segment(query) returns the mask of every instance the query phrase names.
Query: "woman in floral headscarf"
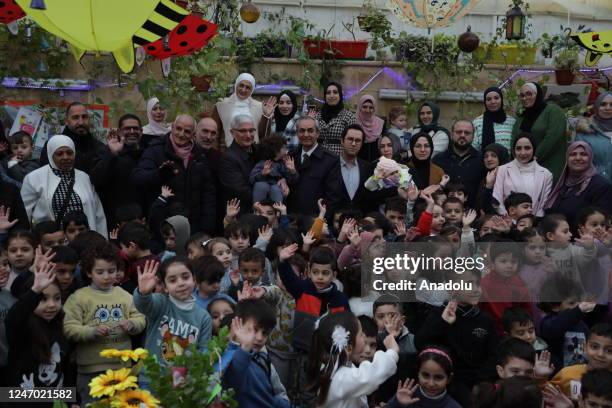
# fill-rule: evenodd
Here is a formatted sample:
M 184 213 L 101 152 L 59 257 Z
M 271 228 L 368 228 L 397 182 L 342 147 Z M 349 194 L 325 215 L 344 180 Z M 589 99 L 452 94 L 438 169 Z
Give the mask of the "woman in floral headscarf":
M 358 103 L 357 122 L 363 128 L 365 140 L 358 156 L 370 162 L 374 161 L 379 155 L 378 140 L 384 132 L 384 120 L 376 116 L 376 105 L 374 97 L 370 95 L 363 95 Z
M 590 144 L 594 153 L 593 163 L 600 175 L 605 177 L 612 183 L 612 91 L 608 91 L 599 95 L 594 104 L 593 109 L 593 116 L 589 119 L 579 121 L 577 125 L 577 132 L 576 141 L 584 141 Z

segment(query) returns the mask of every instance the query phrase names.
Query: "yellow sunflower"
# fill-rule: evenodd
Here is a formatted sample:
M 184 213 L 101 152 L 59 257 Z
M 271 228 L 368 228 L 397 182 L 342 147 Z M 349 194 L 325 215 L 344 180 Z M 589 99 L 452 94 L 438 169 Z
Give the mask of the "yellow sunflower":
M 113 396 L 118 391 L 137 386 L 137 377 L 131 374 L 131 370 L 128 368 L 123 368 L 118 370 L 107 370 L 106 373 L 98 375 L 89 384 L 90 390 L 90 394 L 92 397 L 99 398 L 103 396 Z
M 111 405 L 114 408 L 158 408 L 160 401 L 156 400 L 147 390 L 133 389 L 132 390 L 128 390 L 117 393 Z
M 148 355 L 148 351 L 142 348 L 138 348 L 135 350 L 124 350 L 110 349 L 104 350 L 99 354 L 103 357 L 108 358 L 120 358 L 124 361 L 131 359 L 135 361 L 146 358 Z

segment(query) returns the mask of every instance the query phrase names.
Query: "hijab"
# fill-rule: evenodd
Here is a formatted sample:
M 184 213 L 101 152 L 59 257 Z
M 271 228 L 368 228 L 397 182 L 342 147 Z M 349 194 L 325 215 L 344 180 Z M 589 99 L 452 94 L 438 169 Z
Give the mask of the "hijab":
M 410 141 L 411 163 L 414 170 L 413 173 L 415 183 L 419 189 L 423 189 L 429 186 L 431 158 L 433 154 L 433 141 L 431 135 L 422 131 L 412 136 Z M 417 159 L 414 150 L 417 140 L 421 138 L 425 138 L 431 147 L 429 157 L 424 160 Z
M 256 84 L 255 79 L 252 74 L 246 73 L 241 73 L 236 79 L 234 87 L 234 93 L 229 97 L 224 99 L 225 102 L 229 102 L 233 104 L 234 108 L 233 107 L 232 117 L 241 114 L 247 114 L 252 115 L 251 110 L 251 105 L 254 100 L 252 98 L 252 94 L 255 89 Z M 244 81 L 247 81 L 251 84 L 252 88 L 251 94 L 247 98 L 243 99 L 240 98 L 237 91 L 239 84 Z
M 325 102 L 322 108 L 321 117 L 324 122 L 328 123 L 338 115 L 342 111 L 344 107 L 343 102 L 343 92 L 342 87 L 339 83 L 335 82 L 331 82 L 326 85 L 324 92 L 324 98 Z M 338 90 L 339 94 L 339 101 L 337 105 L 333 106 L 328 105 L 326 98 L 327 91 L 330 86 L 336 86 Z
M 50 168 L 55 175 L 61 179 L 53 195 L 51 205 L 55 221 L 61 224 L 64 215 L 71 212 L 83 212 L 83 206 L 80 198 L 73 189 L 76 180 L 74 167 L 67 171 L 63 171 L 58 168 L 53 159 L 54 152 L 63 147 L 69 148 L 76 154 L 74 142 L 68 136 L 62 135 L 55 135 L 50 138 L 47 144 L 47 153 Z M 61 211 L 65 205 L 65 211 Z M 67 205 L 64 203 L 68 200 Z M 70 197 L 68 196 L 71 190 Z
M 483 152 L 483 156 L 488 151 L 495 153 L 497 157 L 499 162 L 499 167 L 509 162 L 509 158 L 510 156 L 508 151 L 505 147 L 500 144 L 496 143 L 491 143 L 484 148 Z
M 148 125 L 144 126 L 142 130 L 143 134 L 161 136 L 168 134 L 171 130 L 171 126 L 165 122 L 166 114 L 164 117 L 164 121 L 160 122 L 156 122 L 153 118 L 153 114 L 152 113 L 155 105 L 159 104 L 159 98 L 153 97 L 147 101 L 147 106 L 146 106 L 148 121 Z
M 438 131 L 442 131 L 450 136 L 450 132 L 445 128 L 438 125 L 438 121 L 440 114 L 440 108 L 436 104 L 429 102 L 424 102 L 420 107 L 417 112 L 417 118 L 419 125 L 420 131 L 427 133 L 433 131 L 434 133 Z M 430 107 L 432 111 L 432 121 L 429 125 L 424 125 L 420 117 L 420 113 L 424 106 Z
M 283 115 L 280 111 L 277 105 L 274 111 L 275 127 L 275 132 L 282 132 L 285 130 L 288 123 L 295 115 L 297 111 L 298 107 L 297 103 L 297 99 L 295 95 L 292 91 L 288 90 L 282 90 L 278 96 L 278 102 L 283 95 L 287 95 L 290 99 L 292 103 L 293 107 L 291 111 L 288 115 Z
M 540 85 L 532 82 L 528 82 L 523 86 L 526 86 L 536 93 L 536 99 L 533 106 L 525 109 L 521 115 L 523 118 L 520 129 L 525 132 L 530 132 L 533 125 L 539 116 L 546 106 L 546 102 L 544 102 L 544 93 Z
M 577 141 L 572 143 L 571 143 L 566 152 L 566 164 L 558 181 L 554 188 L 550 194 L 545 206 L 546 209 L 551 208 L 555 203 L 559 196 L 561 195 L 571 188 L 578 187 L 573 196 L 579 196 L 588 186 L 593 176 L 598 174 L 597 170 L 593 164 L 593 153 L 591 147 L 587 142 L 581 141 Z M 568 165 L 568 161 L 570 154 L 580 147 L 583 147 L 589 159 L 590 166 L 582 172 L 573 172 Z
M 485 109 L 483 117 L 482 142 L 481 145 L 486 146 L 495 142 L 494 123 L 502 124 L 507 119 L 503 104 L 503 94 L 500 88 L 496 87 L 489 87 L 484 91 Z M 493 91 L 501 97 L 501 106 L 496 112 L 489 111 L 486 107 L 486 96 Z
M 384 137 L 388 138 L 391 142 L 392 146 L 392 157 L 393 159 L 397 158 L 400 152 L 401 146 L 399 143 L 399 139 L 398 141 L 396 136 L 394 139 L 394 135 L 390 134 L 385 134 L 379 138 L 377 142 L 378 152 L 380 152 L 380 149 L 382 141 Z M 380 157 L 384 157 L 381 154 Z
M 599 95 L 596 100 L 594 104 L 594 114 L 593 119 L 598 128 L 605 132 L 612 132 L 612 118 L 604 119 L 599 116 L 599 110 L 602 103 L 604 99 L 608 96 L 612 96 L 612 91 L 608 91 Z
M 360 98 L 358 105 L 357 121 L 361 126 L 364 132 L 365 136 L 365 142 L 370 143 L 375 141 L 381 136 L 384 124 L 384 120 L 383 120 L 375 115 L 376 111 L 376 105 L 375 101 L 373 97 L 369 95 L 365 95 Z M 367 100 L 373 104 L 374 110 L 371 117 L 368 120 L 362 112 L 362 107 Z

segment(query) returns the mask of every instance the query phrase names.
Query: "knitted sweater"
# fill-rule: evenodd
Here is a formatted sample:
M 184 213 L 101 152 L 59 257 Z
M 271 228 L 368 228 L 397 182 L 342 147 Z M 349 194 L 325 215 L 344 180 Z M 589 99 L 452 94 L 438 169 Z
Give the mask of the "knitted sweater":
M 505 121 L 502 123 L 493 123 L 493 125 L 495 136 L 495 142 L 503 146 L 510 151 L 511 149 L 512 130 L 516 120 L 513 116 L 507 116 Z M 481 115 L 474 119 L 473 123 L 475 128 L 474 137 L 472 144 L 477 150 L 481 151 L 486 146 L 482 146 L 482 139 L 484 115 Z
M 67 338 L 77 344 L 76 351 L 78 369 L 79 373 L 93 373 L 117 368 L 122 366 L 121 362 L 110 360 L 99 355 L 102 350 L 112 348 L 120 350 L 131 349 L 131 341 L 129 336 L 141 333 L 146 324 L 145 318 L 134 306 L 131 295 L 120 287 L 114 287 L 109 291 L 101 291 L 90 286 L 78 290 L 69 297 L 64 307 L 65 316 L 64 321 L 64 332 Z M 96 337 L 96 326 L 107 326 L 111 329 L 107 337 Z M 121 328 L 120 324 L 121 320 L 129 320 L 133 325 L 132 331 L 128 333 Z

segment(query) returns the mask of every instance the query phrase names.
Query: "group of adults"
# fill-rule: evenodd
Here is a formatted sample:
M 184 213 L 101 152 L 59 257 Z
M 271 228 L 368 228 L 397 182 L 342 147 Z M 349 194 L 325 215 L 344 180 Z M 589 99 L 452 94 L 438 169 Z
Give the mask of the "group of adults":
M 73 210 L 86 213 L 91 228 L 104 234 L 115 225 L 119 209 L 137 203 L 146 214 L 153 205 L 161 205 L 167 214 L 178 213 L 188 216 L 191 232 L 217 232 L 225 201 L 238 197 L 244 212 L 251 208 L 252 188 L 248 177 L 257 160 L 257 143 L 272 134 L 281 134 L 285 139 L 300 176 L 294 184 L 282 184 L 288 211 L 301 214 L 318 214 L 317 199 L 323 198 L 330 209 L 355 208 L 365 212 L 377 209 L 389 194 L 365 190 L 364 183 L 372 174 L 379 157 L 392 158 L 408 167 L 419 190 L 438 184 L 446 173 L 452 183 L 462 183 L 468 192 L 468 206 L 478 208 L 482 189 L 486 188 L 501 205 L 496 210 L 504 214 L 503 202 L 511 192 L 523 192 L 532 196 L 534 212 L 539 217 L 547 211 L 562 213 L 572 220 L 577 209 L 589 205 L 601 206 L 612 213 L 611 187 L 612 167 L 612 92 L 604 92 L 596 100 L 591 118 L 580 127 L 575 142 L 567 143 L 565 114 L 556 104 L 545 102 L 543 89 L 537 83 L 527 83 L 519 89 L 524 111 L 516 118 L 505 113 L 502 90 L 491 87 L 484 92 L 484 113 L 473 120 L 456 120 L 450 131 L 439 125 L 440 109 L 433 103 L 423 103 L 418 111 L 418 125 L 411 129 L 408 150 L 404 156 L 398 138 L 386 133 L 386 121 L 376 116 L 376 99 L 367 95 L 360 98 L 356 115 L 346 108 L 341 85 L 333 82 L 325 86 L 323 107 L 306 115 L 299 114 L 297 98 L 291 91 L 285 91 L 263 103 L 251 97 L 256 86 L 253 76 L 245 73 L 236 78 L 234 94 L 216 104 L 212 113 L 198 122 L 189 115 L 180 115 L 168 125 L 164 109 L 156 98 L 147 101 L 148 124 L 143 127 L 137 115 L 127 114 L 120 118 L 117 130 L 109 133 L 106 144 L 97 141 L 91 133 L 89 115 L 84 104 L 74 103 L 68 107 L 63 136 L 53 136 L 43 149 L 40 160 L 42 167 L 27 176 L 18 195 L 0 181 L 0 190 L 10 192 L 0 197 L 0 204 L 13 209 L 12 216 L 22 217 L 25 213 L 29 222 L 56 219 Z M 170 186 L 172 197 L 159 197 L 162 186 Z

